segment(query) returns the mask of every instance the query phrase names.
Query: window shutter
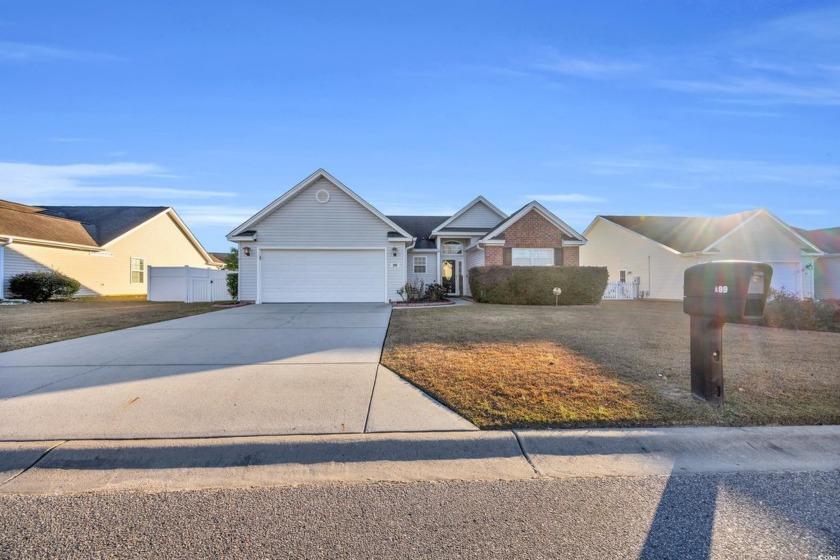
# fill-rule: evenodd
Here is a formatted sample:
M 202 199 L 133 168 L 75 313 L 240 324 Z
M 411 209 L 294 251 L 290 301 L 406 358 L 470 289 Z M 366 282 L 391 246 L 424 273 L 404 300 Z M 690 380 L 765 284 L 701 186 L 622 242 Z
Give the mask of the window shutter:
M 503 247 L 503 265 L 506 266 L 512 266 L 512 248 L 507 247 Z
M 562 247 L 558 247 L 554 249 L 554 266 L 564 266 L 564 251 Z

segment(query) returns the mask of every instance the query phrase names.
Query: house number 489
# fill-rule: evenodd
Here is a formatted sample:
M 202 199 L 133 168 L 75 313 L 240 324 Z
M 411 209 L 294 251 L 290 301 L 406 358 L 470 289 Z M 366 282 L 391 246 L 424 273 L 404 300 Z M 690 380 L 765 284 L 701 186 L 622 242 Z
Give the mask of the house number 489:
M 728 293 L 728 286 L 724 285 L 719 285 L 721 286 L 715 286 L 714 288 L 714 292 L 720 294 L 724 294 Z

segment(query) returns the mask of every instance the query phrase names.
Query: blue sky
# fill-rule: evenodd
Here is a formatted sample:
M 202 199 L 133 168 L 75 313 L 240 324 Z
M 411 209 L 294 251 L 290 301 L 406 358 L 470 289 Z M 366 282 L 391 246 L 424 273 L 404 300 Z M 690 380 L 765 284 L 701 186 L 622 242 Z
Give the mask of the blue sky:
M 840 226 L 840 8 L 835 2 L 733 0 L 576 2 L 216 2 L 0 1 L 0 197 L 30 204 L 172 205 L 210 251 L 226 249 L 226 232 L 321 166 L 387 214 L 447 214 L 481 194 L 509 213 L 535 197 L 581 232 L 597 214 L 718 215 L 764 206 L 795 226 L 810 228 Z

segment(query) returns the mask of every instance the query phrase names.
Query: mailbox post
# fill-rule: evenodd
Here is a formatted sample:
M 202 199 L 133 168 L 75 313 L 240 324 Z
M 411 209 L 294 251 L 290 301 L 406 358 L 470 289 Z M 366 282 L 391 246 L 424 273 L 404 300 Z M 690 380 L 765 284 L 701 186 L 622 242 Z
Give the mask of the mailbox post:
M 764 263 L 744 261 L 719 261 L 695 265 L 687 269 L 684 276 L 684 312 L 690 315 L 691 390 L 694 396 L 716 406 L 721 406 L 724 397 L 723 378 L 723 348 L 722 333 L 723 325 L 728 322 L 737 322 L 745 318 L 763 318 L 772 275 L 772 267 Z

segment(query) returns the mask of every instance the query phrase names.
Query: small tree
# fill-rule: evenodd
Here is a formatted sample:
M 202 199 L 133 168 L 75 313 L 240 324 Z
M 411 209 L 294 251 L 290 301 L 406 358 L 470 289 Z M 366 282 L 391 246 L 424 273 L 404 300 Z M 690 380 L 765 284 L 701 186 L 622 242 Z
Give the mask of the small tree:
M 238 299 L 238 273 L 233 273 L 235 274 L 228 273 L 226 280 L 227 290 L 233 299 Z M 225 261 L 228 271 L 238 271 L 238 247 L 232 247 L 229 251 L 228 255 Z
M 71 297 L 77 293 L 80 288 L 80 282 L 56 271 L 36 271 L 21 273 L 10 278 L 10 291 L 21 297 L 34 302 L 46 301 L 52 298 L 62 299 Z
M 228 270 L 234 271 L 238 271 L 238 248 L 232 247 L 224 261 L 226 265 Z

